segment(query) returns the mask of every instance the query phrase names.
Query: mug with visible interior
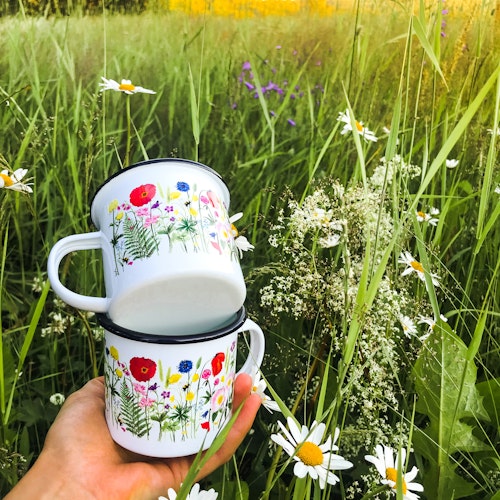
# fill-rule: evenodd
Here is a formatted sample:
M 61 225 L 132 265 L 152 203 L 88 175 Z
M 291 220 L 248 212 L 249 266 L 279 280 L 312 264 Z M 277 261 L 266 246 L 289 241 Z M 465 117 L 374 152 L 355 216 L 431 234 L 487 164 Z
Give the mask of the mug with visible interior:
M 108 314 L 111 320 L 128 329 L 163 335 L 186 335 L 219 328 L 243 305 L 246 295 L 246 288 L 228 215 L 230 199 L 229 191 L 220 176 L 209 167 L 192 161 L 179 159 L 157 159 L 134 164 L 114 174 L 98 189 L 91 203 L 91 218 L 98 231 L 68 236 L 57 242 L 50 252 L 48 262 L 48 276 L 54 291 L 66 303 L 80 309 Z M 60 282 L 59 265 L 64 256 L 75 250 L 102 249 L 102 254 L 106 297 L 92 297 L 73 292 Z
M 263 359 L 265 346 L 264 336 L 259 326 L 247 317 L 242 307 L 230 324 L 218 330 L 194 335 L 170 336 L 160 336 L 131 331 L 114 324 L 107 315 L 97 314 L 98 319 L 105 331 L 105 414 L 110 433 L 115 442 L 128 450 L 151 457 L 177 457 L 191 455 L 208 448 L 231 417 L 234 379 L 242 371 L 254 377 Z M 249 352 L 246 360 L 238 372 L 236 366 L 237 342 L 240 332 L 249 332 Z

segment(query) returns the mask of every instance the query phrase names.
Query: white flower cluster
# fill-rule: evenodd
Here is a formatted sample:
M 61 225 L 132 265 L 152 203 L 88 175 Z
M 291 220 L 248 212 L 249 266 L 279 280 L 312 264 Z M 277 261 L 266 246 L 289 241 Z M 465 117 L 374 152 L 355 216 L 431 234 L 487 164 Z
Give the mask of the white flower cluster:
M 66 306 L 64 302 L 57 298 L 53 300 L 54 309 L 49 314 L 50 323 L 45 327 L 41 328 L 41 336 L 44 337 L 51 335 L 59 335 L 63 334 L 74 324 L 75 320 L 74 316 L 65 314 L 64 310 Z
M 371 187 L 377 190 L 382 189 L 385 185 L 389 185 L 394 181 L 394 176 L 398 173 L 402 176 L 408 179 L 413 179 L 421 175 L 421 168 L 415 165 L 407 163 L 404 160 L 400 155 L 395 155 L 391 160 L 387 160 L 385 157 L 381 158 L 379 165 L 375 169 L 369 181 Z
M 390 161 L 383 159 L 368 182 L 368 188 L 355 185 L 345 188 L 335 181 L 317 188 L 300 202 L 289 195 L 286 210 L 278 211 L 278 220 L 272 229 L 269 242 L 280 252 L 281 260 L 266 268 L 275 273 L 260 290 L 261 305 L 270 317 L 314 321 L 314 332 L 320 335 L 310 336 L 311 343 L 328 333 L 332 335 L 333 347 L 341 357 L 345 344 L 348 326 L 357 312 L 355 306 L 364 265 L 368 240 L 371 248 L 370 262 L 376 267 L 394 235 L 393 219 L 384 198 L 383 188 L 400 176 L 406 181 L 420 174 L 420 169 L 405 163 L 399 156 Z M 386 416 L 397 408 L 402 389 L 394 368 L 401 365 L 401 352 L 406 351 L 406 356 L 415 356 L 421 345 L 413 319 L 428 313 L 429 305 L 414 296 L 409 280 L 397 280 L 398 270 L 389 267 L 379 284 L 374 302 L 363 314 L 361 331 L 357 340 L 358 358 L 349 374 L 349 413 L 356 416 L 356 432 L 349 433 L 349 426 L 345 426 L 344 447 L 353 454 L 380 441 L 396 444 L 392 440 L 393 430 Z M 314 346 L 306 345 L 304 352 L 314 352 Z M 296 376 L 301 378 L 304 374 L 296 368 Z

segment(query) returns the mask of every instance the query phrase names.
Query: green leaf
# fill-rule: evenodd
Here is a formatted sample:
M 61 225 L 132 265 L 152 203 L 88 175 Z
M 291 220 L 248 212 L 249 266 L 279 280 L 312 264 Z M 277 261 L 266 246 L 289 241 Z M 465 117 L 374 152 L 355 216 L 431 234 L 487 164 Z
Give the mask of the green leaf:
M 144 410 L 136 403 L 132 394 L 127 384 L 123 382 L 120 393 L 121 399 L 121 403 L 120 407 L 121 411 L 121 418 L 128 431 L 139 437 L 146 435 L 150 431 L 150 426 L 146 418 Z
M 415 429 L 414 441 L 415 449 L 430 461 L 423 475 L 425 491 L 428 498 L 462 498 L 475 492 L 473 484 L 456 474 L 457 462 L 450 456 L 459 451 L 465 451 L 469 453 L 490 449 L 487 445 L 473 434 L 473 427 L 463 420 L 473 418 L 489 420 L 488 415 L 483 406 L 481 396 L 476 387 L 477 368 L 472 361 L 467 361 L 467 347 L 463 342 L 451 329 L 448 324 L 440 320 L 423 346 L 422 351 L 414 367 L 413 373 L 416 391 L 419 397 L 416 408 L 417 412 L 427 415 L 429 422 L 425 429 Z
M 223 498 L 238 500 L 249 500 L 249 487 L 247 483 L 243 481 L 239 481 L 235 480 L 234 481 L 226 480 L 225 481 L 216 483 L 210 485 L 214 490 L 222 494 L 223 494 Z
M 158 248 L 159 242 L 155 234 L 150 228 L 146 228 L 136 223 L 134 224 L 124 224 L 124 230 L 125 246 L 127 251 L 133 259 L 141 259 L 150 257 Z
M 498 433 L 500 434 L 500 378 L 486 380 L 476 385 L 476 387 L 483 400 L 484 407 L 488 414 L 491 422 L 496 428 Z
M 444 84 L 448 89 L 447 83 L 440 67 L 439 61 L 426 35 L 424 26 L 421 19 L 420 20 L 417 16 L 413 16 L 412 21 L 412 25 L 413 31 L 417 36 L 419 40 L 422 47 L 426 53 L 433 65 L 435 69 L 442 79 Z

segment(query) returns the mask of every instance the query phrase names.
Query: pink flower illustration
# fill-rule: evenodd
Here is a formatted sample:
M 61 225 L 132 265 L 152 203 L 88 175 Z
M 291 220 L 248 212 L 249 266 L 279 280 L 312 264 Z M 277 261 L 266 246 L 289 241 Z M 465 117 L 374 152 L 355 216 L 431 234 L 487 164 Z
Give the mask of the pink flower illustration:
M 142 217 L 148 216 L 150 212 L 150 211 L 149 207 L 145 206 L 143 206 L 136 211 L 136 215 Z
M 221 387 L 221 388 L 217 390 L 214 394 L 211 399 L 211 408 L 213 412 L 219 410 L 226 401 L 227 397 L 227 391 L 226 387 Z
M 153 406 L 154 400 L 150 398 L 146 397 L 141 398 L 139 405 L 141 408 Z
M 143 224 L 145 226 L 143 227 L 148 227 L 154 224 L 158 221 L 159 217 L 159 215 L 155 215 L 155 216 L 146 217 Z
M 139 393 L 143 395 L 146 395 L 146 387 L 144 384 L 134 383 L 133 384 L 134 390 Z

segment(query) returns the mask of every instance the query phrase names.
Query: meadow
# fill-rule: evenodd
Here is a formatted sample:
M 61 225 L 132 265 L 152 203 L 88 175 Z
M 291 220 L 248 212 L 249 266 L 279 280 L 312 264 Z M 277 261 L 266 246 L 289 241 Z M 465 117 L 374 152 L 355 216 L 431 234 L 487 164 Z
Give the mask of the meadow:
M 51 292 L 46 273 L 47 256 L 54 243 L 64 236 L 93 230 L 88 208 L 94 192 L 107 177 L 126 165 L 150 158 L 178 157 L 202 162 L 220 172 L 231 192 L 230 213 L 244 212 L 237 229 L 254 247 L 240 259 L 248 288 L 246 310 L 265 332 L 267 343 L 262 372 L 268 397 L 280 407 L 271 412 L 262 407 L 251 433 L 232 461 L 201 483 L 226 499 L 415 498 L 440 499 L 500 499 L 500 367 L 499 361 L 500 127 L 500 31 L 493 2 L 473 3 L 469 11 L 440 2 L 419 5 L 381 1 L 363 10 L 363 1 L 325 16 L 309 11 L 292 14 L 246 17 L 170 12 L 158 2 L 137 15 L 101 11 L 95 15 L 48 16 L 19 14 L 0 18 L 0 160 L 2 169 L 0 196 L 0 496 L 10 490 L 36 458 L 63 399 L 103 370 L 103 332 L 92 315 L 65 305 Z M 338 480 L 325 485 L 311 475 L 297 476 L 293 464 L 309 463 L 317 472 L 318 462 L 283 442 L 285 420 L 315 430 L 319 421 L 326 426 L 314 446 L 334 438 L 340 456 L 352 465 L 335 471 Z M 100 254 L 89 250 L 64 260 L 63 279 L 70 288 L 91 295 L 104 295 Z M 388 486 L 368 456 L 375 456 L 378 444 L 406 454 Z M 156 94 L 101 91 L 102 77 L 118 81 L 126 78 Z M 12 176 L 19 168 L 28 170 L 16 186 Z

